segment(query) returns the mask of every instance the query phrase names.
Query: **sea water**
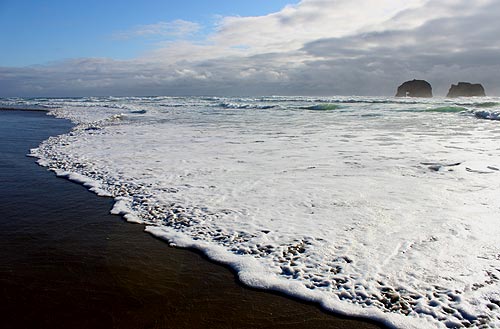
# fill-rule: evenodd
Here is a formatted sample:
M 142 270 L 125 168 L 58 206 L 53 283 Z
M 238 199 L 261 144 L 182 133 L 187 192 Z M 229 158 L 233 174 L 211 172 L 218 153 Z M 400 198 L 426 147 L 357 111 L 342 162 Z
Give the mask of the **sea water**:
M 212 259 L 232 266 L 243 283 L 253 287 L 275 290 L 318 303 L 328 310 L 380 320 L 395 327 L 407 328 L 462 327 L 500 327 L 500 98 L 431 99 L 355 97 L 270 97 L 248 98 L 196 97 L 98 97 L 62 99 L 1 99 L 0 108 L 45 108 L 58 117 L 71 119 L 76 125 L 70 133 L 49 138 L 30 153 L 42 164 L 62 176 L 81 183 L 99 195 L 113 197 L 116 201 L 112 211 L 132 222 L 145 223 L 147 232 L 164 239 L 174 246 L 199 248 Z

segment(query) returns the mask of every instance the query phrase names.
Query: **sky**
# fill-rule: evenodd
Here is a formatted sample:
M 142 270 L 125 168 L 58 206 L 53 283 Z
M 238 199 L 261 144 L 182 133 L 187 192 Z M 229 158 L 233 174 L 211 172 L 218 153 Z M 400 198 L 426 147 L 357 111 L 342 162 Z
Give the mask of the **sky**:
M 217 95 L 238 96 L 271 95 L 393 95 L 398 85 L 406 80 L 425 79 L 431 83 L 437 96 L 445 95 L 450 85 L 459 81 L 481 82 L 489 95 L 500 95 L 500 0 L 231 0 L 136 1 L 96 0 L 0 0 L 0 97 L 23 96 Z

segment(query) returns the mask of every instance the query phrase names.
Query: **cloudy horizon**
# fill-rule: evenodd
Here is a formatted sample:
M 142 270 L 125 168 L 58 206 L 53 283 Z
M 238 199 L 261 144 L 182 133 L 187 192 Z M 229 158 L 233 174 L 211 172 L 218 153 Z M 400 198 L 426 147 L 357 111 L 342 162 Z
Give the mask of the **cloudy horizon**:
M 47 61 L 5 64 L 13 58 L 2 57 L 0 63 L 0 97 L 21 96 L 192 95 L 252 96 L 257 95 L 359 95 L 392 96 L 400 83 L 413 79 L 424 79 L 432 84 L 435 96 L 444 96 L 452 83 L 463 81 L 483 84 L 488 95 L 500 95 L 500 60 L 497 53 L 500 48 L 497 32 L 500 28 L 500 2 L 492 0 L 411 0 L 404 2 L 393 0 L 380 1 L 370 0 L 348 1 L 302 0 L 279 6 L 278 10 L 258 15 L 245 15 L 245 9 L 237 15 L 218 15 L 217 11 L 211 12 L 209 20 L 179 18 L 145 21 L 120 28 L 102 32 L 106 38 L 106 47 L 119 54 L 124 44 L 130 45 L 147 43 L 148 47 L 127 58 L 116 56 L 99 56 L 99 48 L 81 55 L 57 58 L 57 54 Z M 76 38 L 68 43 L 56 44 L 47 43 L 47 47 L 70 47 L 80 41 Z M 16 37 L 9 41 L 1 40 L 8 49 L 15 49 Z

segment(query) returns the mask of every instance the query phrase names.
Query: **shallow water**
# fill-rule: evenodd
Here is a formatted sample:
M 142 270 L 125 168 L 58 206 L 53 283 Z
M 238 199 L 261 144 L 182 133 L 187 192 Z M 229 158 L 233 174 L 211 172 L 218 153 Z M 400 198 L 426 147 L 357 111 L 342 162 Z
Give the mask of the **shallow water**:
M 398 327 L 475 327 L 500 325 L 500 235 L 498 193 L 500 186 L 500 128 L 498 120 L 500 98 L 444 100 L 393 99 L 350 97 L 316 99 L 304 97 L 230 98 L 152 98 L 16 99 L 2 100 L 0 106 L 18 105 L 50 107 L 54 115 L 72 120 L 79 125 L 69 134 L 49 139 L 31 152 L 40 162 L 62 176 L 84 183 L 97 194 L 112 196 L 117 200 L 113 212 L 124 215 L 126 219 L 147 224 L 147 231 L 178 245 L 200 249 L 213 259 L 231 265 L 244 283 L 256 287 L 276 290 L 321 303 L 324 308 L 383 320 Z
M 48 137 L 69 131 L 72 125 L 68 121 L 51 118 L 42 113 L 15 111 L 0 111 L 0 235 L 0 329 L 45 328 L 49 329 L 152 328 L 340 328 L 381 328 L 381 326 L 356 319 L 341 317 L 323 312 L 319 308 L 280 295 L 241 287 L 235 280 L 234 275 L 225 268 L 210 262 L 191 250 L 166 247 L 164 242 L 143 233 L 143 225 L 131 225 L 108 213 L 113 199 L 97 197 L 79 185 L 57 178 L 51 173 L 36 165 L 35 159 L 26 157 L 26 152 Z

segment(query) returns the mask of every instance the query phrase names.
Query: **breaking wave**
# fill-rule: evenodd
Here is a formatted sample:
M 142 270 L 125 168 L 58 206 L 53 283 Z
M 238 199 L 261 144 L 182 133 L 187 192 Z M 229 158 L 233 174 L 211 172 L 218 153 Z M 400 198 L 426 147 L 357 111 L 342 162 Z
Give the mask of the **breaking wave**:
M 428 109 L 425 111 L 429 112 L 448 113 L 457 113 L 464 112 L 468 111 L 468 109 L 464 107 L 454 106 L 442 106 L 444 107 L 440 107 Z
M 280 107 L 278 105 L 266 104 L 265 105 L 252 103 L 237 103 L 223 102 L 216 105 L 219 107 L 226 109 L 271 109 Z
M 326 104 L 320 104 L 309 106 L 303 107 L 302 109 L 318 111 L 330 111 L 339 109 L 344 107 L 338 104 L 328 103 Z
M 476 118 L 481 119 L 492 120 L 496 120 L 494 121 L 500 120 L 500 111 L 475 111 L 473 112 Z
M 498 191 L 500 187 L 500 157 L 493 124 L 479 124 L 470 114 L 482 119 L 499 120 L 499 111 L 473 109 L 474 98 L 465 106 L 448 101 L 358 97 L 268 97 L 258 98 L 198 97 L 118 98 L 0 100 L 0 106 L 10 103 L 55 107 L 50 113 L 73 121 L 78 125 L 68 134 L 51 138 L 30 152 L 44 165 L 63 177 L 79 182 L 97 194 L 115 198 L 114 212 L 130 221 L 144 223 L 147 231 L 178 246 L 201 249 L 212 259 L 233 266 L 243 284 L 276 290 L 321 304 L 326 309 L 373 318 L 401 328 L 492 328 L 500 326 L 500 259 L 498 213 Z M 347 103 L 350 111 L 337 111 Z M 275 109 L 301 109 L 297 111 L 280 111 Z

